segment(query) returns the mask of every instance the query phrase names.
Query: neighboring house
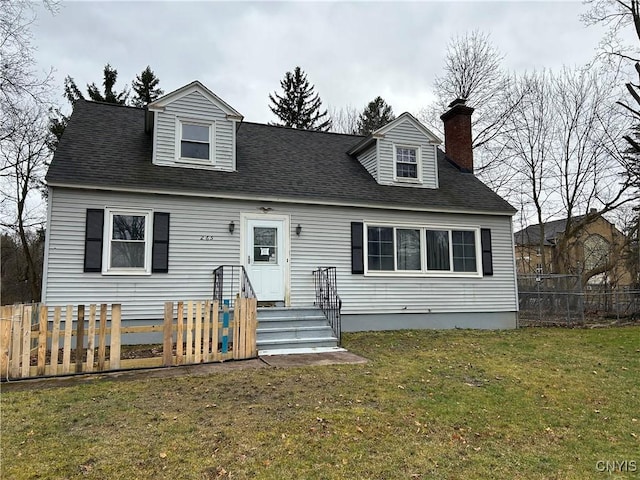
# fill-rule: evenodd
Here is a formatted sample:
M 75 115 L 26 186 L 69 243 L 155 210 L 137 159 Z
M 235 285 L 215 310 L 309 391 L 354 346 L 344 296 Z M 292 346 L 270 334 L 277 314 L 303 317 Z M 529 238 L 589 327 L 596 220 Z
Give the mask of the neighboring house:
M 239 113 L 197 81 L 159 98 L 145 109 L 82 101 L 78 101 L 47 174 L 49 207 L 42 301 L 52 305 L 95 302 L 122 302 L 123 320 L 160 319 L 164 301 L 212 297 L 213 269 L 224 264 L 244 265 L 259 300 L 292 307 L 312 306 L 315 298 L 313 271 L 319 266 L 336 266 L 338 292 L 342 300 L 342 326 L 345 331 L 415 328 L 510 328 L 516 326 L 517 300 L 512 223 L 513 208 L 473 175 L 470 116 L 473 110 L 458 101 L 444 116 L 447 155 L 439 149 L 440 139 L 407 112 L 368 137 L 302 130 L 245 122 Z
M 564 273 L 585 275 L 585 283 L 592 285 L 627 286 L 632 283 L 632 276 L 628 270 L 625 250 L 627 245 L 626 238 L 614 225 L 598 214 L 597 210 L 591 208 L 590 213 L 572 218 L 572 224 L 577 227 L 569 240 L 564 238 L 567 218 L 544 223 L 542 230 L 538 223 L 515 233 L 517 271 L 520 274 Z M 560 262 L 570 265 L 570 269 L 563 269 Z M 559 249 L 564 247 L 565 251 L 560 253 Z

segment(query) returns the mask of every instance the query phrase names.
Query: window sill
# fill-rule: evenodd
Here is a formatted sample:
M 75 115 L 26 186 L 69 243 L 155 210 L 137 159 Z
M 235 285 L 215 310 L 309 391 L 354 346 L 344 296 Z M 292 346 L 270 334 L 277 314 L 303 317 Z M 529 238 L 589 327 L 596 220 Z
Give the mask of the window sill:
M 113 269 L 109 270 L 100 272 L 105 276 L 151 276 L 151 272 L 149 271 L 138 269 Z
M 479 279 L 484 277 L 476 272 L 424 272 L 418 271 L 414 272 L 410 271 L 368 271 L 363 275 L 373 277 L 393 277 L 428 278 L 458 278 Z
M 423 183 L 421 179 L 417 178 L 394 177 L 394 182 L 408 184 L 421 184 Z
M 189 158 L 183 157 L 178 157 L 180 158 L 176 158 L 175 162 L 177 163 L 186 164 L 199 165 L 210 166 L 214 166 L 214 162 L 212 160 L 196 159 Z

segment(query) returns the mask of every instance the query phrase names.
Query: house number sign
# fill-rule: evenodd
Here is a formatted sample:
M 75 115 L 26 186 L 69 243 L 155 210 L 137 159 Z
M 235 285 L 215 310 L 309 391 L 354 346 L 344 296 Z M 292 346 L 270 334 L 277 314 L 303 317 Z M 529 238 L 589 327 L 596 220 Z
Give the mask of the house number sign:
M 200 241 L 213 241 L 215 237 L 211 235 L 201 235 L 200 237 Z

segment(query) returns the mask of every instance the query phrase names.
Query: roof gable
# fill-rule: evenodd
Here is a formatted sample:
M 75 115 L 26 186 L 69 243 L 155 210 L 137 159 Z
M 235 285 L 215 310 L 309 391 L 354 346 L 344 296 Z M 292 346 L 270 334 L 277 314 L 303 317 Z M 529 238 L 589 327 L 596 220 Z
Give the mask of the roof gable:
M 409 122 L 411 124 L 429 139 L 430 143 L 437 144 L 441 144 L 442 140 L 412 115 L 408 112 L 404 112 L 395 119 L 372 133 L 371 137 L 378 137 L 382 136 L 397 126 L 405 122 Z
M 363 138 L 347 152 L 350 155 L 356 155 L 370 147 L 379 138 L 383 138 L 386 133 L 405 122 L 408 122 L 422 134 L 425 135 L 430 143 L 438 145 L 442 143 L 441 139 L 418 120 L 414 116 L 407 112 L 405 112 L 392 121 Z
M 219 108 L 226 114 L 228 118 L 242 120 L 243 116 L 232 107 L 216 95 L 200 82 L 196 80 L 185 86 L 171 92 L 157 99 L 148 105 L 148 109 L 152 111 L 163 111 L 167 105 L 195 92 L 197 92 L 204 96 L 206 99 Z

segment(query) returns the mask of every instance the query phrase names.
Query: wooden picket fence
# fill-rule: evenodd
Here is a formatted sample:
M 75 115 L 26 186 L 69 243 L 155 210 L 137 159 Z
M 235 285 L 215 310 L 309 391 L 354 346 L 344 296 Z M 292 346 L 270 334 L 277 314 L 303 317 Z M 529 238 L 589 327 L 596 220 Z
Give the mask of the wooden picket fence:
M 2 306 L 0 310 L 0 378 L 4 380 L 54 375 L 63 375 L 135 368 L 144 368 L 213 362 L 256 357 L 257 303 L 255 299 L 236 298 L 232 321 L 228 302 L 220 309 L 217 300 L 166 302 L 164 320 L 161 325 L 123 325 L 121 319 L 121 304 L 96 304 L 59 307 L 49 307 L 43 304 Z M 162 348 L 156 356 L 141 358 L 122 358 L 122 341 L 124 335 L 149 333 L 162 332 Z

